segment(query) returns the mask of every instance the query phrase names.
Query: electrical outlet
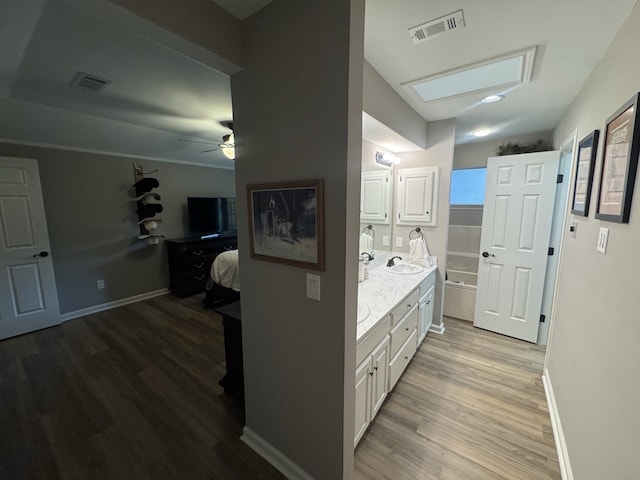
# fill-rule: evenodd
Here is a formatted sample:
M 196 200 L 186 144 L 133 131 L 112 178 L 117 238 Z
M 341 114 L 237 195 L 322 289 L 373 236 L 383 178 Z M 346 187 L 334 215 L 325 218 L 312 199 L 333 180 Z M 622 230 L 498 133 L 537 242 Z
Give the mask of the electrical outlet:
M 97 283 L 97 289 L 104 289 L 105 287 L 105 281 L 101 279 L 102 280 L 97 280 L 96 285 Z
M 607 245 L 608 241 L 608 237 L 609 229 L 607 228 L 600 228 L 598 239 L 597 250 L 598 251 L 603 254 L 606 254 Z
M 403 245 L 403 237 L 401 236 L 396 236 L 395 245 L 397 247 L 402 247 Z
M 382 238 L 382 245 L 385 246 L 390 246 L 390 236 L 388 235 L 383 235 Z

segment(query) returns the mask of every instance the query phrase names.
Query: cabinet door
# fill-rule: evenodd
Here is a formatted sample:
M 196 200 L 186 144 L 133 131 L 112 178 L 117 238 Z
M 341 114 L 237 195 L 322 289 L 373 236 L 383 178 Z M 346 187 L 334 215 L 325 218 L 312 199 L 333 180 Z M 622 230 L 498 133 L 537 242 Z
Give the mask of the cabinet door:
M 389 357 L 389 337 L 387 336 L 376 348 L 372 353 L 372 360 L 373 374 L 371 378 L 372 382 L 371 392 L 372 391 L 370 420 L 372 420 L 382 405 L 387 395 L 387 376 Z
M 427 226 L 436 226 L 437 196 L 438 177 L 439 167 L 421 167 L 423 168 L 400 169 L 398 173 L 397 206 L 398 212 L 396 220 L 396 224 L 407 224 Z
M 389 193 L 390 179 L 390 172 L 386 171 L 367 171 L 362 173 L 361 198 L 361 211 L 360 218 L 362 223 L 370 222 L 376 224 L 389 224 L 390 220 L 390 197 Z
M 432 322 L 434 293 L 435 288 L 432 284 L 425 294 L 419 299 L 419 312 L 418 335 L 417 345 L 420 345 L 426 336 Z
M 356 402 L 355 409 L 355 429 L 354 448 L 366 430 L 370 421 L 371 389 L 372 357 L 370 356 L 356 369 L 355 382 L 355 398 Z

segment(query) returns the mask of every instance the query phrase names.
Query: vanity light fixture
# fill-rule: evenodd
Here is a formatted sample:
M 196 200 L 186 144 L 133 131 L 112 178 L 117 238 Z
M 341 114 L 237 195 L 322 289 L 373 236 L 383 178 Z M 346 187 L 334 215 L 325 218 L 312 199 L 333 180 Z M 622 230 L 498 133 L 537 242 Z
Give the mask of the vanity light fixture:
M 501 95 L 495 94 L 493 95 L 489 95 L 485 97 L 480 101 L 483 103 L 493 103 L 498 102 L 504 99 L 504 95 Z
M 377 163 L 390 167 L 395 164 L 397 166 L 400 162 L 400 158 L 395 155 L 391 153 L 386 152 L 384 153 L 380 152 L 376 152 L 375 158 Z

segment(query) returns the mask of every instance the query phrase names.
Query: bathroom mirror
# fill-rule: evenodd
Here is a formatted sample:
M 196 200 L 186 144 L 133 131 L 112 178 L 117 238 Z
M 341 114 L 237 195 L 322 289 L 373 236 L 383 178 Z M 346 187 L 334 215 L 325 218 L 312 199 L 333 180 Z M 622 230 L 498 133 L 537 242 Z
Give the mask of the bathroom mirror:
M 360 226 L 359 240 L 361 248 L 368 243 L 373 246 L 373 251 L 391 251 L 392 208 L 394 172 L 393 167 L 383 167 L 375 162 L 376 152 L 388 152 L 384 148 L 363 139 L 362 152 L 362 160 Z M 367 240 L 363 235 L 372 236 L 371 240 Z

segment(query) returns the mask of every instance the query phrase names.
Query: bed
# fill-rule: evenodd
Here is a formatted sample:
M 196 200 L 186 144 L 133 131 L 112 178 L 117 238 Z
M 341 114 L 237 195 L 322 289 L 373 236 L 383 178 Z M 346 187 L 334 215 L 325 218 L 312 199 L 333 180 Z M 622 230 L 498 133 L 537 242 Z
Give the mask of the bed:
M 207 282 L 203 304 L 206 308 L 218 307 L 239 300 L 240 296 L 240 282 L 238 260 L 238 249 L 223 252 L 217 255 L 211 266 L 210 273 L 210 277 Z

